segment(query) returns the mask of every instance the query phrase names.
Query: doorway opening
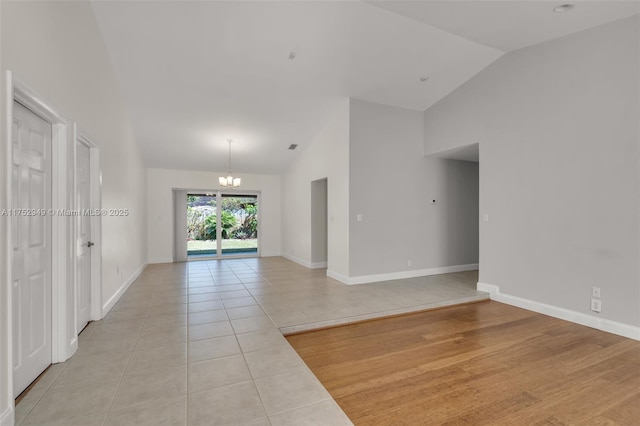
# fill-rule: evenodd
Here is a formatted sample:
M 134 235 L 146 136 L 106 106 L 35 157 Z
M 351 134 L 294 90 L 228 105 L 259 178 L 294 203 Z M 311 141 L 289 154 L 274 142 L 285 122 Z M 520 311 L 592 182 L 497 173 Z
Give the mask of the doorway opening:
M 259 202 L 257 194 L 247 194 L 225 193 L 219 192 L 188 192 L 186 202 L 186 225 L 187 253 L 188 259 L 214 258 L 246 256 L 256 256 L 259 252 L 258 236 L 259 228 L 258 208 Z
M 311 182 L 311 268 L 326 268 L 328 260 L 328 199 L 327 178 L 323 178 Z
M 479 272 L 480 244 L 480 144 L 475 143 L 432 154 L 428 156 L 445 161 L 442 190 L 442 194 L 450 194 L 440 202 L 434 198 L 430 203 L 435 208 L 439 208 L 446 212 L 445 220 L 447 236 L 447 244 L 439 249 L 443 254 L 456 260 L 450 264 L 464 265 L 466 271 L 477 276 Z

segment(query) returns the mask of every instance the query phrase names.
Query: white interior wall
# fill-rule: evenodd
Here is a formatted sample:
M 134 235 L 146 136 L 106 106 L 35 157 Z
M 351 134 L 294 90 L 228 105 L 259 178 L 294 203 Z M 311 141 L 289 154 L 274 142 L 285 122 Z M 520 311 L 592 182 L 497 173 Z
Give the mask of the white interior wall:
M 173 189 L 219 190 L 218 177 L 227 173 L 223 172 L 206 172 L 149 168 L 147 172 L 147 195 L 148 215 L 147 219 L 148 233 L 148 263 L 165 263 L 173 261 L 174 239 L 174 216 Z M 242 185 L 240 191 L 261 191 L 259 210 L 260 227 L 259 232 L 259 240 L 261 256 L 277 256 L 281 254 L 281 177 L 276 175 L 258 175 L 238 173 L 242 180 Z
M 5 106 L 9 106 L 6 88 L 7 70 L 11 70 L 14 78 L 28 87 L 71 124 L 75 121 L 81 130 L 99 147 L 101 155 L 103 208 L 127 208 L 131 214 L 126 217 L 104 217 L 102 221 L 102 291 L 104 304 L 114 297 L 143 268 L 146 257 L 146 224 L 145 173 L 138 147 L 124 109 L 116 81 L 89 4 L 85 2 L 0 2 L 0 52 L 2 83 L 2 127 L 6 128 Z M 11 332 L 3 318 L 0 336 L 0 422 L 3 426 L 12 422 L 13 395 L 8 383 L 12 370 L 10 363 Z M 0 209 L 9 206 L 5 191 L 9 176 L 3 171 L 0 177 L 2 192 Z M 4 290 L 0 294 L 0 312 L 7 313 L 9 301 Z M 3 244 L 0 253 L 4 272 L 8 255 Z M 2 153 L 6 152 L 7 140 L 2 132 Z M 2 275 L 1 289 L 7 288 L 6 275 Z M 5 236 L 7 222 L 3 217 L 2 230 Z M 72 295 L 72 281 L 68 285 Z M 69 178 L 73 176 L 70 169 Z
M 337 106 L 332 117 L 314 139 L 300 145 L 304 150 L 294 162 L 287 169 L 283 176 L 283 209 L 282 213 L 283 223 L 283 256 L 307 266 L 312 265 L 311 248 L 311 181 L 327 178 L 328 233 L 327 274 L 339 278 L 349 276 L 349 225 L 348 221 L 349 203 L 349 100 L 344 98 Z
M 423 157 L 423 112 L 398 108 L 351 99 L 350 124 L 350 273 L 352 281 L 364 276 L 366 281 L 425 275 L 431 272 L 445 272 L 449 268 L 455 270 L 474 269 L 478 262 L 478 163 Z
M 481 223 L 480 242 L 480 281 L 511 297 L 512 302 L 536 306 L 593 326 L 612 329 L 640 338 L 640 304 L 639 237 L 640 233 L 639 140 L 639 21 L 637 16 L 507 54 L 450 95 L 425 112 L 425 148 L 427 152 L 437 152 L 476 142 L 480 143 L 481 168 L 480 211 L 489 215 L 489 221 Z M 592 286 L 602 288 L 602 313 L 596 314 L 589 310 Z

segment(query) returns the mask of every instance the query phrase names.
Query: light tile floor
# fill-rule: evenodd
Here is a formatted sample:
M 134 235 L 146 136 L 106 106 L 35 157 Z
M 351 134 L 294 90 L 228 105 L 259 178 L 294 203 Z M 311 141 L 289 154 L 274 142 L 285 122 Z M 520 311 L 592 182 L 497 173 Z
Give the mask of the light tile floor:
M 91 323 L 80 336 L 79 351 L 67 362 L 53 365 L 16 407 L 16 425 L 140 426 L 145 425 L 350 425 L 350 421 L 281 334 L 291 332 L 488 298 L 486 293 L 476 292 L 477 271 L 466 272 L 354 286 L 347 286 L 326 277 L 324 270 L 310 270 L 282 258 L 252 258 L 149 265 L 103 320 Z

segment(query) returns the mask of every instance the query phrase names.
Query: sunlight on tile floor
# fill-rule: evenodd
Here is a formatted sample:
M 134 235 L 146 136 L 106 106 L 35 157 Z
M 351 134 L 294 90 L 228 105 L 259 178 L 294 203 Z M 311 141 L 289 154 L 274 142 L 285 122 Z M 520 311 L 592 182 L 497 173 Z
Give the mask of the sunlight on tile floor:
M 16 407 L 16 425 L 114 426 L 139 425 L 350 425 L 350 421 L 281 334 L 377 317 L 484 299 L 488 295 L 476 291 L 477 271 L 465 272 L 354 286 L 347 286 L 326 277 L 325 270 L 310 270 L 280 257 L 202 261 L 148 266 L 104 319 L 90 324 L 81 335 L 78 352 L 67 362 L 53 365 Z

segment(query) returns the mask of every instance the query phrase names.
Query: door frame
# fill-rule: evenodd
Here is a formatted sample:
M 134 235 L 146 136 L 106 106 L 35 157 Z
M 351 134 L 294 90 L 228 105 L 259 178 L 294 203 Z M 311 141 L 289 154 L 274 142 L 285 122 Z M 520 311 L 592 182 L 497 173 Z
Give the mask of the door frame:
M 4 202 L 9 205 L 12 198 L 13 185 L 11 169 L 12 151 L 11 145 L 13 114 L 13 102 L 17 101 L 52 125 L 51 210 L 68 209 L 69 192 L 67 170 L 68 140 L 67 121 L 26 85 L 15 79 L 11 71 L 7 70 L 6 99 L 5 111 L 7 123 L 4 136 L 5 198 Z M 74 297 L 72 288 L 65 284 L 69 282 L 69 227 L 65 218 L 53 215 L 51 223 L 52 242 L 51 281 L 52 290 L 51 295 L 52 310 L 51 327 L 52 363 L 65 361 L 77 350 L 77 336 L 73 336 L 69 326 L 71 322 L 69 317 L 70 297 Z M 12 236 L 10 230 L 11 217 L 6 216 L 2 218 L 2 227 L 6 236 L 3 247 L 3 261 L 6 267 L 2 281 L 7 283 L 1 309 L 5 313 L 2 321 L 5 325 L 3 333 L 9 348 L 1 352 L 5 357 L 0 367 L 7 372 L 8 389 L 5 395 L 10 399 L 8 406 L 14 407 L 13 382 L 13 354 L 11 349 L 13 342 L 12 270 Z
M 94 211 L 101 211 L 101 183 L 100 152 L 98 147 L 87 134 L 80 130 L 75 122 L 73 128 L 73 198 L 74 212 L 80 212 L 80 208 L 76 190 L 77 184 L 77 143 L 81 143 L 89 148 L 90 184 L 90 209 Z M 90 291 L 91 295 L 90 320 L 94 321 L 102 319 L 102 287 L 101 283 L 102 255 L 101 244 L 102 240 L 101 229 L 101 215 L 90 215 L 91 238 L 94 245 L 90 253 L 91 273 L 91 282 Z M 82 330 L 77 330 L 77 300 L 79 281 L 80 277 L 77 273 L 78 261 L 76 243 L 80 232 L 78 216 L 73 225 L 73 241 L 74 253 L 73 257 L 74 285 L 73 312 L 73 322 L 76 337 Z
M 261 191 L 224 190 L 218 190 L 216 196 L 222 201 L 223 196 L 240 196 L 245 195 L 252 196 L 256 196 L 256 201 L 258 205 L 258 208 L 256 216 L 257 222 L 257 231 L 258 237 L 256 238 L 257 250 L 255 254 L 250 254 L 224 255 L 222 252 L 222 240 L 221 233 L 218 233 L 217 238 L 217 245 L 221 249 L 217 251 L 217 259 L 250 258 L 261 257 L 261 246 L 260 242 L 261 230 Z M 221 219 L 222 209 L 216 209 L 217 218 L 217 222 L 221 224 Z
M 258 234 L 257 243 L 257 253 L 243 254 L 232 255 L 234 254 L 223 255 L 221 250 L 217 250 L 215 255 L 207 256 L 203 256 L 196 258 L 189 258 L 187 253 L 187 261 L 210 260 L 236 259 L 243 258 L 257 258 L 261 257 L 261 246 L 260 242 L 262 217 L 261 210 L 262 195 L 260 190 L 244 190 L 240 189 L 236 190 L 209 189 L 177 188 L 173 188 L 173 191 L 186 191 L 187 195 L 191 193 L 209 193 L 215 195 L 217 199 L 221 199 L 223 195 L 243 195 L 256 196 L 258 207 L 257 216 L 258 226 L 257 230 Z M 221 209 L 216 210 L 218 224 L 221 219 Z M 178 237 L 177 232 L 174 232 L 174 249 L 176 246 L 175 241 Z M 177 214 L 174 210 L 174 221 L 178 218 Z

